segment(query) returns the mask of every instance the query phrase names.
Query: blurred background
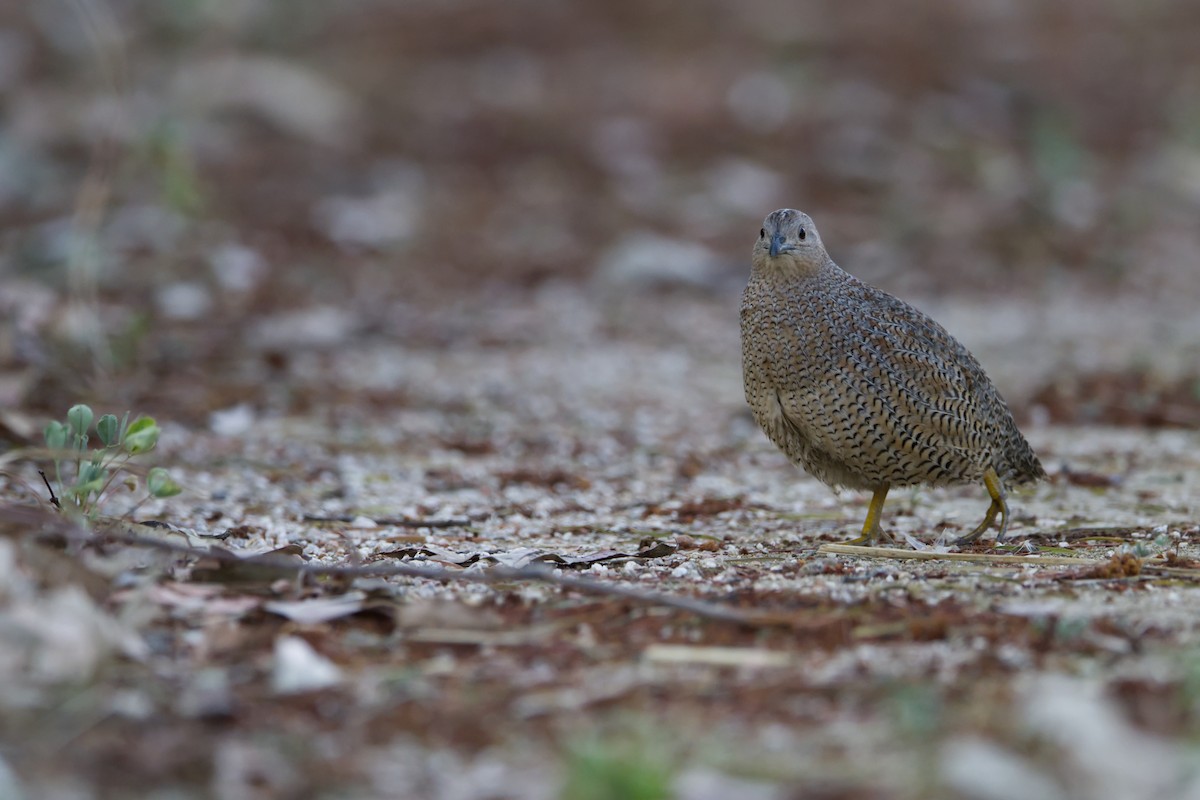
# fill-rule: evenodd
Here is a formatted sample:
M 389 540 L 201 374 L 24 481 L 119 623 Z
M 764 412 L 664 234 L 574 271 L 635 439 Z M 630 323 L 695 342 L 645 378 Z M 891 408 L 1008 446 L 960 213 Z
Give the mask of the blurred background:
M 718 763 L 734 777 L 831 781 L 753 797 L 1150 796 L 1189 784 L 1198 724 L 1195 609 L 1185 584 L 1196 550 L 1196 435 L 1144 429 L 1200 426 L 1200 11 L 1194 0 L 299 0 L 0 0 L 0 602 L 0 797 L 20 771 L 34 797 L 589 797 L 594 772 L 639 779 L 639 764 Z M 1118 543 L 1172 550 L 1175 582 L 1135 583 L 1126 568 L 1003 576 L 816 557 L 810 546 L 854 530 L 866 514 L 863 492 L 835 496 L 791 467 L 750 420 L 741 385 L 737 311 L 763 216 L 784 205 L 809 211 L 842 267 L 928 311 L 980 357 L 1054 477 L 1053 485 L 1013 503 L 1016 521 L 1126 561 Z M 521 564 L 550 553 L 602 580 L 765 610 L 764 627 L 705 624 L 679 612 L 528 586 L 298 580 L 101 541 L 86 547 L 23 507 L 46 499 L 28 444 L 73 404 L 157 417 L 165 435 L 155 455 L 186 491 L 143 506 L 137 481 L 114 483 L 105 511 L 161 523 L 138 536 L 332 563 Z M 979 486 L 930 494 L 892 492 L 884 524 L 930 537 L 982 512 Z M 346 675 L 340 688 L 285 696 L 283 637 L 314 647 L 305 670 Z M 352 619 L 264 610 L 269 599 L 366 611 Z M 668 536 L 684 554 L 599 563 Z M 748 660 L 678 660 L 664 643 Z M 559 774 L 578 774 L 584 788 L 553 794 Z M 747 791 L 710 789 L 680 798 L 744 797 Z M 632 737 L 623 715 L 656 725 Z
M 509 346 L 564 330 L 522 317 L 576 302 L 608 308 L 588 336 L 638 336 L 645 309 L 687 308 L 688 325 L 716 325 L 736 362 L 736 308 L 750 246 L 764 214 L 784 204 L 812 212 L 835 259 L 852 272 L 933 311 L 973 347 L 1003 346 L 1040 370 L 1014 382 L 1014 406 L 1054 420 L 1196 424 L 1200 338 L 1193 316 L 1200 287 L 1200 7 L 1189 0 L 1036 2 L 927 0 L 912 3 L 757 0 L 670 3 L 659 0 L 340 0 L 8 0 L 0 4 L 0 405 L 57 413 L 76 400 L 151 411 L 186 423 L 244 401 L 287 412 L 337 399 L 287 387 L 301 353 L 334 357 L 378 337 L 416 347 Z M 1034 352 L 1050 339 L 1074 343 L 1044 359 Z M 1086 349 L 1093 339 L 1118 348 L 1111 358 Z M 684 324 L 659 334 L 689 335 Z

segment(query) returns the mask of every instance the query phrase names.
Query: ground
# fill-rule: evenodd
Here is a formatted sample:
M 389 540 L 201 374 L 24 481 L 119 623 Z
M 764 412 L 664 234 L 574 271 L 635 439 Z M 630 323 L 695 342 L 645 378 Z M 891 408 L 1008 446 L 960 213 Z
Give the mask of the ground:
M 808 3 L 798 17 L 772 2 L 524 4 L 517 15 L 488 3 L 84 2 L 54 15 L 44 3 L 0 8 L 0 173 L 0 797 L 659 798 L 1200 798 L 1200 439 L 1200 302 L 1194 4 L 990 4 L 924 1 L 902 16 L 888 3 Z M 949 546 L 986 511 L 983 486 L 893 490 L 882 520 L 894 541 L 871 552 L 837 547 L 860 529 L 868 496 L 831 491 L 788 463 L 756 427 L 742 398 L 737 318 L 750 247 L 764 214 L 786 204 L 809 210 L 842 266 L 928 311 L 980 357 L 1049 472 L 1047 482 L 1011 493 L 1011 542 Z M 84 520 L 60 510 L 75 468 L 56 474 L 42 429 L 77 403 L 157 420 L 158 446 L 131 459 Z M 147 499 L 151 467 L 164 467 L 183 492 Z
M 1102 787 L 1133 798 L 1152 787 L 1182 798 L 1197 791 L 1187 739 L 1195 733 L 1200 532 L 1195 515 L 1200 459 L 1192 432 L 1030 424 L 1027 432 L 1051 479 L 1012 498 L 1018 564 L 829 554 L 819 548 L 849 538 L 861 523 L 867 496 L 832 492 L 787 463 L 757 429 L 741 400 L 733 300 L 673 295 L 626 300 L 590 316 L 588 294 L 561 286 L 503 309 L 453 348 L 406 345 L 384 336 L 333 346 L 286 382 L 293 392 L 337 387 L 323 414 L 260 419 L 250 408 L 228 411 L 204 431 L 166 425 L 158 453 L 186 493 L 138 508 L 137 519 L 170 522 L 171 528 L 124 527 L 102 518 L 88 533 L 16 516 L 4 521 L 5 612 L 13 631 L 5 693 L 9 761 L 40 794 L 108 786 L 134 792 L 193 785 L 227 796 L 555 797 L 569 780 L 616 781 L 642 768 L 686 797 L 999 797 L 1014 791 L 1034 797 L 1087 797 Z M 987 506 L 982 486 L 895 491 L 884 521 L 903 549 L 930 549 L 973 525 Z M 440 570 L 436 579 L 385 574 L 412 564 Z M 349 567 L 349 574 L 296 573 L 302 565 Z M 1139 752 L 1159 766 L 1151 772 L 1114 752 Z M 133 494 L 107 502 L 110 517 L 133 504 Z M 292 560 L 252 567 L 261 553 Z M 965 552 L 997 554 L 990 540 Z

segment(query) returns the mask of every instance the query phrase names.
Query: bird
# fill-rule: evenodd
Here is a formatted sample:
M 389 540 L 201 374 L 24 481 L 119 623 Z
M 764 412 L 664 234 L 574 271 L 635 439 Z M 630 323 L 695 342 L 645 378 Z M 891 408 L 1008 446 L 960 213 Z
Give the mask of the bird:
M 882 537 L 881 514 L 890 487 L 925 485 L 937 486 L 982 482 L 991 500 L 982 522 L 955 542 L 961 546 L 974 542 L 1000 518 L 996 541 L 1005 541 L 1010 517 L 1006 486 L 1035 482 L 1046 477 L 1041 463 L 1016 424 L 1008 406 L 976 358 L 937 322 L 911 305 L 850 275 L 832 260 L 810 215 L 788 208 L 774 211 L 764 219 L 752 252 L 751 270 L 739 310 L 745 396 L 758 425 L 791 461 L 828 486 L 873 492 L 861 534 L 847 544 L 873 545 Z

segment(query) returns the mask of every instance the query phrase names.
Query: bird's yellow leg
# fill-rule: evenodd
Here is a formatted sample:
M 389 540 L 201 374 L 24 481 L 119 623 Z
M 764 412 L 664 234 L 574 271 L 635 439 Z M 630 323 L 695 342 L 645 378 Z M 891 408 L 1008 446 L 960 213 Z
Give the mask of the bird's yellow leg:
M 886 484 L 875 490 L 869 505 L 867 516 L 863 526 L 861 535 L 844 543 L 851 545 L 864 545 L 869 546 L 875 542 L 881 535 L 880 521 L 885 500 L 889 490 L 889 485 Z
M 997 514 L 1001 519 L 996 542 L 1001 542 L 1005 540 L 1009 518 L 1009 510 L 1003 486 L 994 469 L 989 466 L 984 475 L 984 482 L 991 498 L 991 503 L 983 521 L 969 533 L 956 540 L 956 544 L 967 544 L 973 542 L 993 525 Z

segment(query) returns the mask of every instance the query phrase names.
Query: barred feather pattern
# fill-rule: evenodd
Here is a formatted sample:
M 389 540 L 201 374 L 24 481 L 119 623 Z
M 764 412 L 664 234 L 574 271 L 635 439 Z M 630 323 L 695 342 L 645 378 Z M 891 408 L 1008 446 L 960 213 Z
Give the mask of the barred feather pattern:
M 978 481 L 991 466 L 1005 484 L 1031 482 L 1046 476 L 1041 464 L 1016 425 L 1009 408 L 974 356 L 939 324 L 914 307 L 847 274 L 830 259 L 817 238 L 811 252 L 791 259 L 768 258 L 756 245 L 755 264 L 741 304 L 742 359 L 746 399 L 763 431 L 792 461 L 829 486 L 874 490 L 883 486 L 940 485 Z M 812 223 L 805 215 L 799 214 L 792 227 Z

